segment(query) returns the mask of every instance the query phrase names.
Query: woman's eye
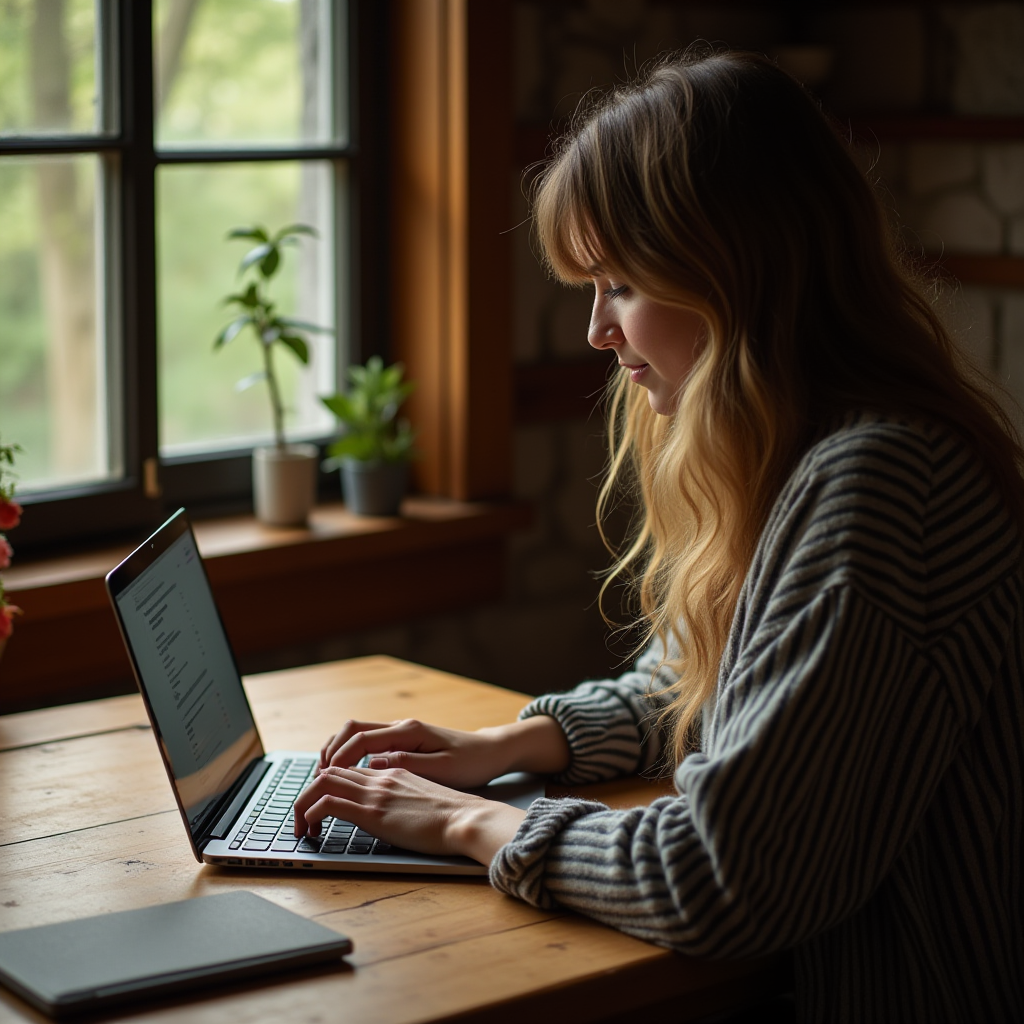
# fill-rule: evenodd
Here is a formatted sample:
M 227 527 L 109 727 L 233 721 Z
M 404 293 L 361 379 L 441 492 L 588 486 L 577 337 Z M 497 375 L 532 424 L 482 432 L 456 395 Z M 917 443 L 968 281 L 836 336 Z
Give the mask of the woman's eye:
M 620 296 L 628 290 L 628 285 L 620 285 L 618 286 L 606 288 L 603 293 L 606 298 L 615 298 Z

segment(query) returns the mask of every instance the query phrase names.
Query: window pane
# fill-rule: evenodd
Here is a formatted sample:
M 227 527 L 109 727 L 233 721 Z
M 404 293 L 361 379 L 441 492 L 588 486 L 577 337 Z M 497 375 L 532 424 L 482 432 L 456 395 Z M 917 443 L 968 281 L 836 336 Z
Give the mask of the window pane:
M 330 141 L 334 135 L 331 122 L 331 6 L 328 0 L 233 0 L 158 0 L 155 7 L 154 26 L 156 129 L 158 146 L 215 146 L 249 144 L 289 144 Z
M 99 163 L 94 155 L 68 158 L 8 158 L 0 162 L 0 343 L 0 406 L 4 441 L 18 441 L 25 450 L 18 460 L 22 492 L 99 479 L 113 475 L 106 417 L 107 370 L 100 327 L 96 236 Z
M 212 339 L 234 316 L 221 300 L 239 288 L 238 265 L 253 242 L 225 239 L 230 229 L 260 224 L 272 232 L 297 221 L 315 226 L 319 235 L 287 250 L 283 266 L 268 288 L 281 313 L 333 328 L 331 167 L 324 161 L 248 164 L 163 165 L 158 172 L 158 269 L 160 434 L 162 455 L 176 455 L 262 443 L 272 436 L 271 406 L 265 382 L 239 392 L 235 383 L 263 368 L 260 344 L 248 329 L 215 352 Z M 304 370 L 290 352 L 277 348 L 274 363 L 282 377 L 288 440 L 325 435 L 333 429 L 333 420 L 315 397 L 335 391 L 335 335 L 310 334 L 311 362 Z
M 0 90 L 0 135 L 91 133 L 99 129 L 99 118 L 95 0 L 4 0 L 0 7 L 0 66 L 3 70 L 3 86 Z

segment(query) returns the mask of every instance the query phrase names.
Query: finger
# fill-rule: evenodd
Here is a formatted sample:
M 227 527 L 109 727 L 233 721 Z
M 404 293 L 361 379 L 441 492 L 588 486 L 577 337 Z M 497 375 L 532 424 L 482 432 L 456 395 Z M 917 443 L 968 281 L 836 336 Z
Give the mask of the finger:
M 306 828 L 304 833 L 313 837 L 320 836 L 323 818 L 334 817 L 343 820 L 352 820 L 352 809 L 359 807 L 351 801 L 339 796 L 331 794 L 322 797 L 307 810 L 305 817 Z
M 422 730 L 419 723 L 410 720 L 358 731 L 335 751 L 330 759 L 330 765 L 338 767 L 349 767 L 358 763 L 361 758 L 368 754 L 384 753 L 419 746 L 422 738 L 419 734 Z
M 306 816 L 310 808 L 325 796 L 345 792 L 345 786 L 358 785 L 363 781 L 357 777 L 349 777 L 350 773 L 344 769 L 328 768 L 314 779 L 299 795 L 294 802 L 294 835 L 299 836 L 306 835 L 308 824 Z
M 395 769 L 403 769 L 432 781 L 444 782 L 449 774 L 446 770 L 450 765 L 450 755 L 445 751 L 430 753 L 419 753 L 401 750 L 393 751 L 371 756 L 367 767 L 372 770 Z
M 348 720 L 338 732 L 328 739 L 321 751 L 319 767 L 321 770 L 331 764 L 333 757 L 342 746 L 356 734 L 369 730 L 374 730 L 385 728 L 388 723 Z
M 355 734 L 364 730 L 384 727 L 387 723 L 371 722 L 365 722 L 354 720 L 348 720 L 340 730 L 328 739 L 321 750 L 320 767 L 322 769 L 329 765 L 332 757 L 337 750 Z

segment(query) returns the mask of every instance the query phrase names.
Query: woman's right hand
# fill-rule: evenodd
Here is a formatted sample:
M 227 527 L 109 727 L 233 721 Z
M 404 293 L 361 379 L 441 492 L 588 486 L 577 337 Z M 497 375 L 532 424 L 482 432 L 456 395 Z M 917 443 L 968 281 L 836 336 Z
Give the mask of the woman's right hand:
M 350 721 L 322 747 L 319 765 L 321 770 L 330 767 L 351 768 L 368 755 L 370 769 L 403 768 L 422 777 L 450 787 L 467 788 L 482 785 L 510 771 L 525 771 L 540 774 L 553 774 L 569 766 L 569 748 L 562 729 L 554 719 L 546 716 L 536 716 L 519 722 L 467 732 L 430 725 L 412 718 L 389 723 Z

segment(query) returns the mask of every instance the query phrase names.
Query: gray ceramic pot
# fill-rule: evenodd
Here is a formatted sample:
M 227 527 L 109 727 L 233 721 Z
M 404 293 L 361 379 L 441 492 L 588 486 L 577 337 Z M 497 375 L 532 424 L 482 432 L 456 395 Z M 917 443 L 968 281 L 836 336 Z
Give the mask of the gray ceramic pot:
M 408 479 L 408 463 L 369 463 L 347 458 L 340 467 L 344 499 L 349 511 L 357 515 L 394 516 L 398 514 L 401 501 L 406 491 Z

